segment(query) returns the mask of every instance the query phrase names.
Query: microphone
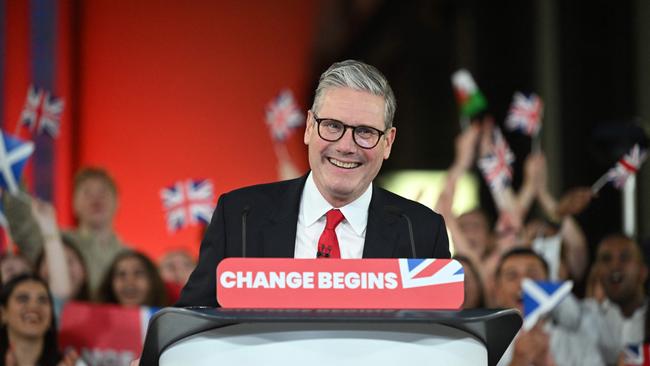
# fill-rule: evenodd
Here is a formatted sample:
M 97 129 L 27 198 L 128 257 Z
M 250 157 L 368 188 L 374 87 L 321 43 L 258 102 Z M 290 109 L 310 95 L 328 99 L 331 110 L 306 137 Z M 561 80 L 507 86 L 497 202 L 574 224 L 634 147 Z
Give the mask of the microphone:
M 242 211 L 241 217 L 242 227 L 242 257 L 244 258 L 246 257 L 247 229 L 246 231 L 247 225 L 247 218 L 250 208 L 250 206 L 246 205 Z
M 413 234 L 412 223 L 410 219 L 406 214 L 402 212 L 402 210 L 394 206 L 385 206 L 385 210 L 393 214 L 397 215 L 401 217 L 406 221 L 408 229 L 411 249 L 412 254 L 412 258 L 417 258 L 415 246 L 414 236 Z

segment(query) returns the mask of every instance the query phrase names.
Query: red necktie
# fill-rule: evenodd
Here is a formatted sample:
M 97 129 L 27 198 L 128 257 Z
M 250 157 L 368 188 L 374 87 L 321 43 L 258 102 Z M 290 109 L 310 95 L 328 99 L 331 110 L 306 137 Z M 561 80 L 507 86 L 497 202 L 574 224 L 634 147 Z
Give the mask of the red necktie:
M 335 229 L 340 222 L 345 218 L 339 209 L 332 209 L 326 213 L 326 225 L 319 239 L 318 244 L 317 258 L 340 258 L 340 250 L 338 240 L 335 231 Z

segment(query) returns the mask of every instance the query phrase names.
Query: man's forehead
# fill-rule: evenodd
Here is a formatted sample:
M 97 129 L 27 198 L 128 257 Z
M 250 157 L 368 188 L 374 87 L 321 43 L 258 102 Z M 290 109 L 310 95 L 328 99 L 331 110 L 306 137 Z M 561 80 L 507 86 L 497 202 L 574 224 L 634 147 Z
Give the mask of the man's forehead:
M 539 258 L 533 255 L 525 254 L 527 255 L 514 255 L 508 258 L 503 262 L 502 268 L 505 272 L 505 270 L 514 270 L 518 269 L 531 270 L 539 270 L 544 271 L 544 265 L 541 263 Z
M 625 238 L 609 238 L 611 239 L 606 239 L 599 245 L 598 250 L 599 255 L 605 254 L 609 254 L 625 252 L 629 252 L 640 255 L 640 250 L 632 240 Z

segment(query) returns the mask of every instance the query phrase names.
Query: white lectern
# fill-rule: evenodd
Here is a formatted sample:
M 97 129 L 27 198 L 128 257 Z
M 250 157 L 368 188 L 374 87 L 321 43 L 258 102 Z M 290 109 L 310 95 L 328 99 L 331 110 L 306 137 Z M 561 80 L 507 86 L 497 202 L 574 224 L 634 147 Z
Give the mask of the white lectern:
M 523 323 L 518 312 L 512 309 L 506 310 L 421 311 L 407 310 L 259 310 L 208 308 L 166 308 L 157 313 L 150 321 L 141 360 L 141 365 L 189 365 L 193 366 L 210 365 L 280 365 L 284 366 L 295 365 L 344 365 L 394 365 L 406 362 L 422 362 L 440 365 L 495 365 Z

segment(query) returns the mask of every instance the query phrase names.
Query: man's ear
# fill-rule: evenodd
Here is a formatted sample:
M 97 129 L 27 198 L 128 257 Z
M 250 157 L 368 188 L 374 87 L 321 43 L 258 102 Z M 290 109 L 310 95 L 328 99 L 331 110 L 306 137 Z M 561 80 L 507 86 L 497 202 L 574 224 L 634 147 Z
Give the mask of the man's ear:
M 396 129 L 395 127 L 391 127 L 389 131 L 386 132 L 385 137 L 385 142 L 386 146 L 384 152 L 384 160 L 388 159 L 390 155 L 391 149 L 396 136 Z
M 304 136 L 304 143 L 305 145 L 309 145 L 309 141 L 310 141 L 314 126 L 314 123 L 310 123 L 311 120 L 313 120 L 312 116 L 313 114 L 311 110 L 308 110 L 305 125 L 306 126 Z

